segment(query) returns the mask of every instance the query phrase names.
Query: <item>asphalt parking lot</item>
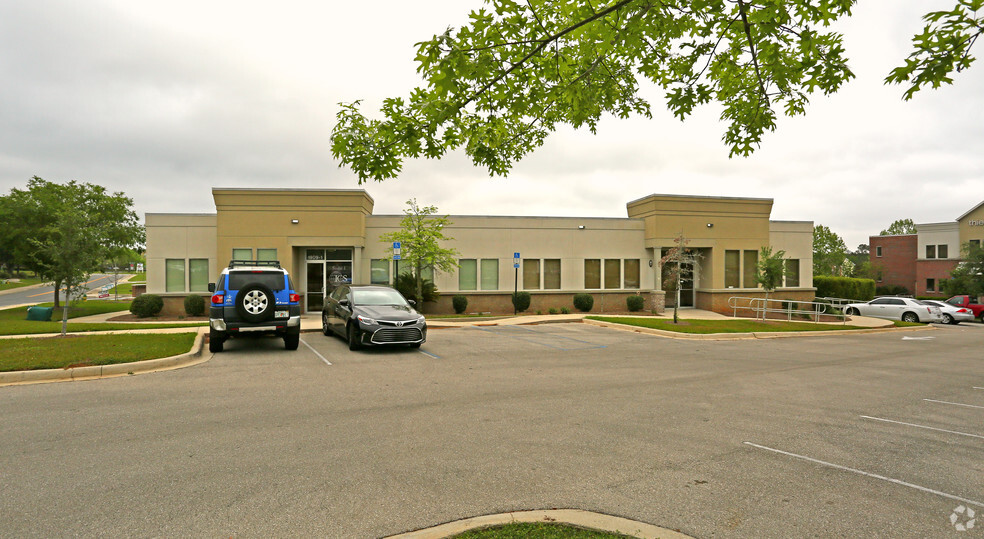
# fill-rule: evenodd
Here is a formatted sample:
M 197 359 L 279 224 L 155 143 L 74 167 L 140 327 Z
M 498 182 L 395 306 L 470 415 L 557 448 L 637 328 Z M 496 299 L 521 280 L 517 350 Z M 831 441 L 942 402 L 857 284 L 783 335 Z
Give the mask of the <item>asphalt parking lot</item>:
M 351 353 L 340 339 L 305 333 L 299 351 L 288 353 L 277 339 L 228 341 L 225 351 L 204 364 L 175 371 L 106 380 L 0 388 L 1 536 L 272 536 L 379 537 L 471 516 L 521 509 L 578 508 L 632 518 L 700 537 L 882 536 L 887 537 L 984 537 L 984 524 L 968 529 L 970 512 L 984 511 L 984 327 L 975 323 L 929 331 L 742 341 L 675 340 L 578 324 L 431 330 L 422 349 L 371 349 Z

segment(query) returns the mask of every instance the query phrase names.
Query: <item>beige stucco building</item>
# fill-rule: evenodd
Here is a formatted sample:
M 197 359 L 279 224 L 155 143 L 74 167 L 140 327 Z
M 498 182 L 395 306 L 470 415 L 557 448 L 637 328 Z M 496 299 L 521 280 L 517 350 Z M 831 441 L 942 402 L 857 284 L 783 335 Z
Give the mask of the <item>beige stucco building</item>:
M 773 297 L 803 301 L 812 300 L 812 221 L 770 221 L 772 199 L 653 195 L 627 203 L 627 218 L 480 216 L 451 215 L 445 235 L 454 239 L 444 245 L 459 250 L 459 268 L 452 272 L 426 272 L 441 293 L 441 301 L 425 308 L 425 312 L 451 311 L 450 298 L 457 293 L 469 297 L 469 312 L 511 312 L 510 296 L 515 288 L 532 293 L 531 311 L 569 307 L 575 293 L 588 292 L 595 297 L 595 311 L 625 311 L 627 295 L 644 295 L 648 309 L 661 310 L 675 299 L 675 294 L 666 294 L 660 260 L 682 234 L 700 257 L 692 277 L 681 285 L 681 305 L 725 312 L 731 296 L 758 297 L 764 292 L 753 282 L 759 253 L 763 245 L 786 251 L 786 281 Z M 293 189 L 214 189 L 216 214 L 147 214 L 147 292 L 164 296 L 169 309 L 180 310 L 179 301 L 192 292 L 206 294 L 208 285 L 232 259 L 279 260 L 291 275 L 307 311 L 319 310 L 324 293 L 340 282 L 391 283 L 397 266 L 381 236 L 399 229 L 402 215 L 373 215 L 374 199 L 363 190 Z M 514 268 L 514 254 L 519 252 L 519 268 Z

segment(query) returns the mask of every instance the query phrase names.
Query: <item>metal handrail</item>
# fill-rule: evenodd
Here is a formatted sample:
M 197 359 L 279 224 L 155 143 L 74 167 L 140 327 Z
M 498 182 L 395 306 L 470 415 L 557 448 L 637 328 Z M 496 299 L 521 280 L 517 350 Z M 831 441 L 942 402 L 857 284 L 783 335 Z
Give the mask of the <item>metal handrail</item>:
M 821 315 L 839 318 L 845 325 L 848 317 L 842 312 L 836 312 L 830 308 L 837 306 L 829 302 L 814 301 L 810 302 L 784 299 L 771 299 L 747 297 L 730 297 L 728 306 L 733 309 L 733 317 L 737 317 L 737 313 L 739 309 L 752 311 L 756 318 L 766 319 L 766 315 L 772 313 L 787 314 L 787 320 L 791 321 L 794 315 L 802 315 L 809 316 L 814 321 L 819 321 Z M 816 298 L 820 299 L 838 299 L 836 298 Z M 797 308 L 790 308 L 794 303 Z M 803 306 L 810 306 L 804 310 Z M 847 302 L 852 300 L 843 300 Z

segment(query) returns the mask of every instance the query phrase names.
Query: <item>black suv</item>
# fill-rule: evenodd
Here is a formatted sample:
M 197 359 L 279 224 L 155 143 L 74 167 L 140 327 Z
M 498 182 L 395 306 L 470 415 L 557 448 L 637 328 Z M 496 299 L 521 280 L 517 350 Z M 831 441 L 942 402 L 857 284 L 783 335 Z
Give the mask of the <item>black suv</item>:
M 299 297 L 287 271 L 281 267 L 279 261 L 232 261 L 221 273 L 217 283 L 209 283 L 209 291 L 213 292 L 209 313 L 210 318 L 209 349 L 212 353 L 222 352 L 224 341 L 230 337 L 250 333 L 271 333 L 283 337 L 286 350 L 296 350 L 299 344 L 300 324 L 300 308 Z

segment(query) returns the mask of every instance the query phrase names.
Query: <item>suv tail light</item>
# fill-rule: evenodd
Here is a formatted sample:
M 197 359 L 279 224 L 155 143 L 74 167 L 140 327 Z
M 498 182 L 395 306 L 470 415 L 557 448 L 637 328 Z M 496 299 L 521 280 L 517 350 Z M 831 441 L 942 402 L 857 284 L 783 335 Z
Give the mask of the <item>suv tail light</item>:
M 215 305 L 222 304 L 224 303 L 224 295 L 222 294 L 216 294 L 211 297 L 211 303 Z
M 290 293 L 292 294 L 289 294 L 289 301 L 292 303 L 299 302 L 300 297 L 299 294 L 294 293 Z

